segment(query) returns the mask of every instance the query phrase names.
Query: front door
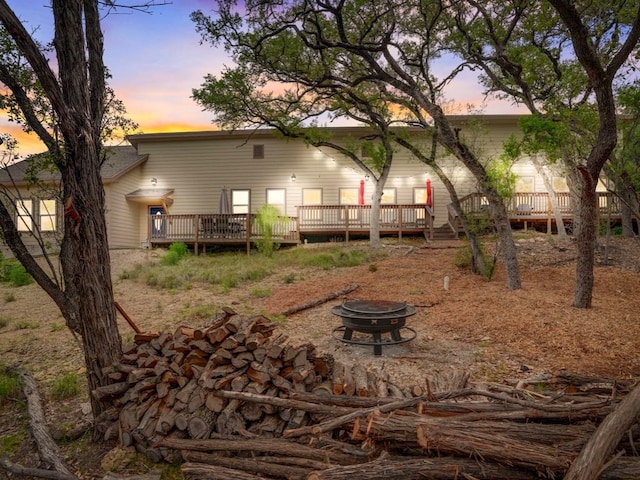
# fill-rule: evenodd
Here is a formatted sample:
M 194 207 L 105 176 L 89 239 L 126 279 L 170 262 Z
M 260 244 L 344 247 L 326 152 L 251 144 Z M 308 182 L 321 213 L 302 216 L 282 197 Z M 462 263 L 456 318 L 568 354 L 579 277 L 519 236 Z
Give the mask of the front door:
M 166 220 L 164 217 L 165 211 L 162 206 L 149 206 L 149 213 L 152 218 L 151 227 L 151 237 L 153 238 L 164 237 L 166 233 Z

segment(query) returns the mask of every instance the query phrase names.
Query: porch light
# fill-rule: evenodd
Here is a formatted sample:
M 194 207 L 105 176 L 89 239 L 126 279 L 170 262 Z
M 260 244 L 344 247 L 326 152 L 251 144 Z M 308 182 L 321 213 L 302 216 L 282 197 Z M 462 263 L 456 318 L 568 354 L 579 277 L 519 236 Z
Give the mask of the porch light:
M 290 177 L 290 181 L 292 182 L 296 182 L 297 177 L 296 177 L 295 173 L 292 173 Z
M 154 176 L 151 180 L 151 184 L 154 188 L 157 184 L 157 178 L 155 177 Z
M 371 176 L 367 173 L 364 178 L 365 178 L 366 181 L 369 181 L 370 177 Z

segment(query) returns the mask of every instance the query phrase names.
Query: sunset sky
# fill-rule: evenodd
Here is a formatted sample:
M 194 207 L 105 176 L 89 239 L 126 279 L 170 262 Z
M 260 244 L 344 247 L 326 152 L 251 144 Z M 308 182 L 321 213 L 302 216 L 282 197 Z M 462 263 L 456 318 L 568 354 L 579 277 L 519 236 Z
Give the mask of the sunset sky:
M 212 129 L 211 114 L 203 111 L 190 97 L 193 89 L 199 87 L 208 73 L 216 74 L 229 61 L 222 50 L 216 50 L 208 44 L 201 45 L 199 37 L 189 16 L 195 9 L 210 13 L 215 3 L 211 0 L 174 0 L 172 4 L 156 7 L 150 14 L 125 12 L 108 16 L 103 20 L 105 43 L 105 62 L 112 75 L 110 82 L 118 98 L 123 101 L 131 118 L 138 123 L 141 131 L 145 133 L 169 131 L 187 131 Z M 9 3 L 30 32 L 37 28 L 36 38 L 44 43 L 51 40 L 53 22 L 47 0 L 9 0 Z M 462 105 L 472 102 L 478 106 L 482 99 L 473 75 L 467 75 L 458 81 L 449 96 Z M 0 128 L 16 137 L 19 142 L 19 151 L 21 155 L 42 151 L 42 146 L 35 137 L 25 138 L 13 124 L 8 123 L 5 116 L 0 115 Z M 487 105 L 484 113 L 513 113 L 513 107 L 495 102 Z

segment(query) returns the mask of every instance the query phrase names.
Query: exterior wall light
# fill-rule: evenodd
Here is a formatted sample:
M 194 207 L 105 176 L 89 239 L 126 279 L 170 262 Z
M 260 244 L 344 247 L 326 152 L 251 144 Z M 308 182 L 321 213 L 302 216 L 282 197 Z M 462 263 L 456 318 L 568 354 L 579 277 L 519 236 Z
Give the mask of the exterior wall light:
M 157 184 L 157 178 L 155 177 L 154 176 L 151 180 L 151 184 L 154 188 Z
M 295 173 L 292 173 L 290 178 L 291 182 L 296 182 L 297 177 L 296 177 Z

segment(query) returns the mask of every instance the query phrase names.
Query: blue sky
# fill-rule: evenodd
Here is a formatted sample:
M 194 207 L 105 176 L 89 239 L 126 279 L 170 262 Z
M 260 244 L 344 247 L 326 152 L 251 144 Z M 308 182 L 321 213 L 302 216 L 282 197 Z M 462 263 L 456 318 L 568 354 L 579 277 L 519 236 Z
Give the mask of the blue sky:
M 121 10 L 103 19 L 105 46 L 105 62 L 113 76 L 110 82 L 118 98 L 124 102 L 130 118 L 137 122 L 142 132 L 187 131 L 212 129 L 211 114 L 203 111 L 190 97 L 193 89 L 199 87 L 208 73 L 216 74 L 229 61 L 224 51 L 215 49 L 209 44 L 200 45 L 200 39 L 189 16 L 191 12 L 198 9 L 212 13 L 215 3 L 211 0 L 173 0 L 172 4 L 155 7 L 151 14 Z M 9 0 L 10 5 L 29 30 L 39 27 L 36 37 L 45 43 L 51 40 L 53 22 L 47 0 Z M 482 98 L 474 77 L 470 74 L 461 77 L 450 89 L 450 97 L 464 107 L 468 103 L 480 104 Z M 0 114 L 0 128 L 19 139 L 20 155 L 41 151 L 42 147 L 35 137 L 26 138 Z M 515 110 L 508 105 L 492 102 L 484 109 L 485 113 L 511 113 Z

